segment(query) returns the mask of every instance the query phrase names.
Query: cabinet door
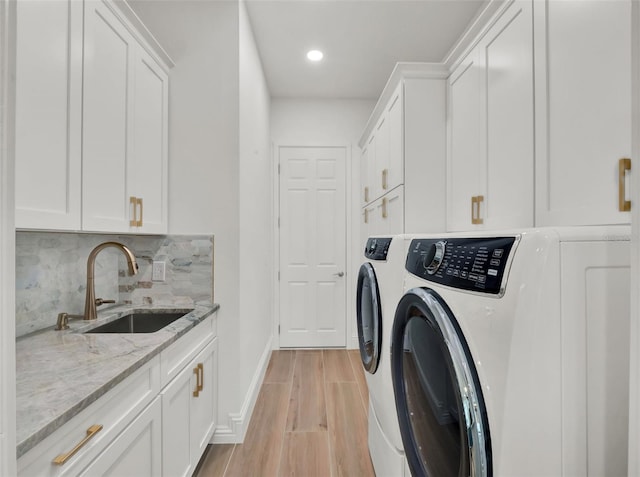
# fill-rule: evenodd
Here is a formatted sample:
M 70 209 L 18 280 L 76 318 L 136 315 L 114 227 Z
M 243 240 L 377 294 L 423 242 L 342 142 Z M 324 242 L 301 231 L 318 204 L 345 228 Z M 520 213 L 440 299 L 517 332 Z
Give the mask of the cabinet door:
M 480 103 L 481 91 L 480 72 L 475 49 L 451 75 L 449 85 L 449 153 L 447 157 L 447 181 L 448 185 L 447 198 L 447 229 L 451 231 L 468 230 L 473 228 L 471 221 L 471 203 L 472 197 L 479 195 L 480 160 L 481 156 L 480 141 L 481 107 Z
M 388 173 L 389 175 L 389 127 L 386 115 L 383 115 L 378 122 L 375 129 L 375 152 L 373 184 L 374 194 L 374 198 L 380 197 L 389 190 Z
M 371 198 L 370 199 L 371 193 L 368 174 L 369 163 L 368 165 L 368 149 L 365 144 L 364 150 L 363 148 L 360 159 L 360 167 L 361 195 L 360 193 L 361 206 L 364 206 L 370 202 Z
M 386 194 L 381 198 L 376 201 L 374 214 L 377 225 L 377 235 L 395 235 L 404 233 L 404 200 L 403 187 L 400 186 Z
M 191 404 L 196 383 L 192 376 L 198 371 L 193 369 L 192 362 L 162 391 L 162 420 L 163 424 L 162 457 L 163 475 L 175 477 L 180 476 L 188 476 L 192 474 L 194 469 L 192 465 L 190 437 L 191 429 Z
M 211 438 L 215 428 L 217 413 L 217 338 L 206 346 L 162 392 L 162 408 L 163 430 L 162 452 L 163 474 L 170 476 L 180 476 L 191 475 Z
M 381 195 L 381 188 L 378 174 L 377 173 L 377 160 L 376 158 L 377 154 L 375 129 L 368 139 L 366 147 L 367 149 L 367 164 L 366 168 L 368 192 L 368 204 Z
M 217 385 L 218 344 L 217 337 L 204 349 L 196 359 L 196 367 L 202 364 L 202 371 L 201 388 L 197 397 L 193 397 L 191 412 L 191 418 L 192 434 L 191 438 L 192 456 L 194 466 L 196 465 L 203 454 L 213 435 L 217 421 L 217 396 L 218 384 Z
M 148 407 L 135 418 L 132 423 L 79 475 L 88 476 L 119 476 L 154 477 L 161 474 L 161 405 L 160 398 L 156 398 Z
M 404 83 L 402 80 L 394 92 L 389 102 L 387 109 L 387 113 L 389 145 L 388 151 L 389 151 L 388 171 L 387 175 L 388 191 L 404 183 L 404 98 L 403 89 Z
M 492 27 L 478 45 L 480 68 L 483 72 L 482 117 L 486 119 L 482 127 L 483 135 L 480 146 L 482 153 L 480 172 L 481 187 L 479 193 L 484 197 L 481 217 L 484 228 L 533 227 L 534 177 L 534 126 L 532 8 L 531 1 L 515 1 Z
M 131 77 L 133 66 L 134 39 L 109 9 L 100 1 L 88 0 L 85 5 L 84 99 L 83 112 L 83 228 L 87 230 L 125 232 L 129 230 L 129 198 L 127 192 L 127 169 L 128 153 L 131 149 L 128 143 L 132 138 L 128 131 L 131 104 L 128 100 L 131 94 Z
M 568 2 L 554 1 L 534 2 L 536 129 L 536 225 L 575 225 L 629 223 L 630 212 L 620 212 L 618 206 L 618 159 L 631 156 L 631 0 L 611 1 Z
M 151 56 L 141 49 L 137 50 L 135 61 L 134 75 L 132 137 L 133 143 L 131 159 L 128 163 L 128 194 L 140 200 L 137 204 L 136 219 L 142 224 L 133 230 L 150 233 L 167 233 L 167 224 L 168 154 L 167 150 L 168 120 L 168 76 Z
M 81 157 L 82 27 L 82 3 L 71 0 L 17 2 L 16 74 L 15 177 L 16 228 L 79 230 L 81 225 Z

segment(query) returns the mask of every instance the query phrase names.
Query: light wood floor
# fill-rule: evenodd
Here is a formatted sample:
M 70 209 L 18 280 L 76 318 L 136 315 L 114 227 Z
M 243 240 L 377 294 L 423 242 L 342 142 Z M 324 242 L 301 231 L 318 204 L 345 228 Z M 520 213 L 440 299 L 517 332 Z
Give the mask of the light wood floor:
M 210 446 L 194 475 L 198 477 L 274 476 L 323 477 L 351 476 L 362 477 L 375 476 L 367 445 L 367 423 L 368 393 L 358 350 L 282 350 L 273 352 L 260 393 L 258 397 L 244 443 Z

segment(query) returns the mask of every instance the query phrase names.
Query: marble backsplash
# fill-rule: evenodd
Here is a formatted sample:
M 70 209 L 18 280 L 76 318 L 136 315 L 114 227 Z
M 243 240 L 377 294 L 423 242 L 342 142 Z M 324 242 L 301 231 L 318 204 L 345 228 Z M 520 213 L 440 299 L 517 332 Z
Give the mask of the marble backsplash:
M 213 303 L 213 275 L 214 243 L 213 236 L 167 236 L 119 235 L 21 231 L 16 233 L 16 336 L 20 336 L 54 326 L 59 312 L 78 314 L 83 313 L 86 289 L 87 257 L 94 247 L 105 241 L 117 241 L 130 248 L 136 257 L 140 269 L 136 275 L 128 277 L 125 256 L 116 248 L 106 248 L 98 254 L 95 266 L 95 280 L 96 298 L 115 299 L 118 304 L 127 303 L 135 305 L 150 304 L 164 306 L 188 307 L 198 303 Z M 152 281 L 152 265 L 155 260 L 165 262 L 165 281 Z M 99 310 L 106 309 L 108 305 L 103 305 Z

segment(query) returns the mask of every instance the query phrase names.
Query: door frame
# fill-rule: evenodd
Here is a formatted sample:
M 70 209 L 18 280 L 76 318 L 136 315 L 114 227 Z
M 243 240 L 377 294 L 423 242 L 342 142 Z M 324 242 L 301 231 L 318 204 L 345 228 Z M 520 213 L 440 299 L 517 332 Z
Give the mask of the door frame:
M 272 238 L 273 248 L 272 252 L 273 288 L 273 299 L 272 322 L 273 337 L 272 341 L 274 350 L 280 349 L 280 335 L 279 331 L 281 306 L 280 305 L 280 282 L 279 278 L 280 256 L 280 231 L 279 226 L 280 202 L 279 157 L 280 148 L 319 148 L 340 147 L 345 149 L 345 196 L 346 218 L 345 255 L 345 337 L 346 348 L 353 348 L 353 333 L 356 332 L 355 341 L 357 345 L 357 332 L 354 320 L 349 320 L 352 310 L 355 317 L 355 286 L 350 286 L 352 279 L 357 279 L 357 269 L 354 273 L 352 244 L 354 240 L 354 218 L 360 215 L 355 215 L 352 209 L 354 203 L 352 178 L 354 177 L 353 148 L 351 144 L 340 143 L 336 144 L 328 144 L 309 143 L 303 142 L 290 143 L 271 143 L 272 205 Z M 359 222 L 356 222 L 355 226 L 359 228 Z

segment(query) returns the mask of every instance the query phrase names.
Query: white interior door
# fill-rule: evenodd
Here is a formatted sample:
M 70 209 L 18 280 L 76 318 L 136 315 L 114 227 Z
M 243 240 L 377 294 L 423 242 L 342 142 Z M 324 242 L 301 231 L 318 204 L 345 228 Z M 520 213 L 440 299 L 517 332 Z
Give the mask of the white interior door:
M 346 196 L 345 191 L 346 149 L 342 147 L 279 147 L 280 180 L 279 209 L 280 230 L 280 283 L 280 347 L 334 347 L 346 345 L 345 267 L 346 263 Z

